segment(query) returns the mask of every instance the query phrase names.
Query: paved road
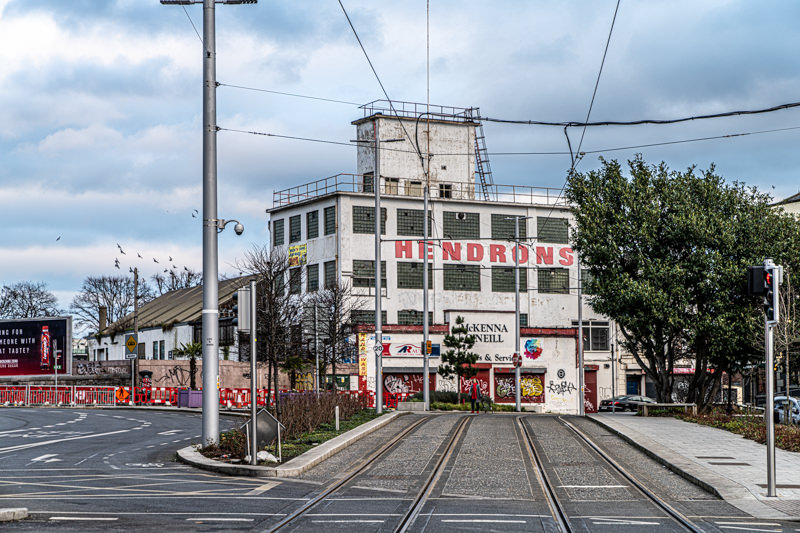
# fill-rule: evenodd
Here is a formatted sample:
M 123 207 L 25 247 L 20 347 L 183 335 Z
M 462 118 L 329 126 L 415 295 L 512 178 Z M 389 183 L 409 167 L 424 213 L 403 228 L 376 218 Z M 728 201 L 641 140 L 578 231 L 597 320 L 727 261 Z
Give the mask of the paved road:
M 228 477 L 199 470 L 174 462 L 175 450 L 200 440 L 201 415 L 135 410 L 27 409 L 0 409 L 0 507 L 28 507 L 31 519 L 12 524 L 0 524 L 0 528 L 17 531 L 265 531 L 308 500 L 387 439 L 410 425 L 419 415 L 405 415 L 325 461 L 298 479 Z M 445 414 L 432 417 L 406 437 L 403 443 L 313 513 L 291 527 L 290 531 L 391 531 L 442 450 L 459 419 L 471 418 L 412 531 L 553 531 L 552 523 L 515 415 L 478 415 Z M 530 415 L 523 418 L 575 525 L 586 531 L 682 531 L 580 444 L 552 416 Z M 799 524 L 770 522 L 770 526 L 750 519 L 740 511 L 680 478 L 587 419 L 574 420 L 618 461 L 627 464 L 641 480 L 685 514 L 702 523 L 704 531 L 800 531 Z M 222 416 L 220 422 L 222 430 L 239 424 L 240 420 Z

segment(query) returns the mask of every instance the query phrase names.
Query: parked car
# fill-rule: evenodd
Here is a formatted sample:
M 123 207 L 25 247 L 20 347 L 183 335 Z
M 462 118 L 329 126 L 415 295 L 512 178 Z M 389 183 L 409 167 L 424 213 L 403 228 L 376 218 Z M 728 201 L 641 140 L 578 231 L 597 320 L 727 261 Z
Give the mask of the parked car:
M 600 402 L 599 411 L 603 412 L 604 411 L 636 411 L 642 403 L 657 403 L 654 399 L 645 396 L 635 395 L 619 395 L 612 398 L 603 400 Z
M 781 423 L 785 423 L 787 396 L 776 396 L 774 399 L 774 408 L 773 413 L 775 422 Z M 800 424 L 800 401 L 798 398 L 789 396 L 788 402 L 791 410 L 790 420 L 795 424 Z

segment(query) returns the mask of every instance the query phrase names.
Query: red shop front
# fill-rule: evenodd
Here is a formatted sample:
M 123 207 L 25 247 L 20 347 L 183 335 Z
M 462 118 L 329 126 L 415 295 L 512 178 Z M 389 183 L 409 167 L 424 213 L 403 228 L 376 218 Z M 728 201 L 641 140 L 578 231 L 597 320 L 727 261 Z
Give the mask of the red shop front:
M 520 382 L 520 395 L 521 403 L 533 404 L 545 402 L 545 373 L 544 369 L 521 369 Z M 495 403 L 516 403 L 516 387 L 515 370 L 512 368 L 494 368 L 494 390 L 495 394 L 494 399 Z

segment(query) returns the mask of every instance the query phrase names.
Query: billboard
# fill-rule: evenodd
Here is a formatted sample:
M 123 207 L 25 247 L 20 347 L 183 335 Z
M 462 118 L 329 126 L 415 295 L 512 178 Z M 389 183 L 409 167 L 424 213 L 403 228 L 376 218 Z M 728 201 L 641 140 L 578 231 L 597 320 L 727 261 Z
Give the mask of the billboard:
M 72 361 L 72 317 L 49 317 L 47 318 L 0 320 L 0 376 L 20 376 L 43 375 L 71 373 Z

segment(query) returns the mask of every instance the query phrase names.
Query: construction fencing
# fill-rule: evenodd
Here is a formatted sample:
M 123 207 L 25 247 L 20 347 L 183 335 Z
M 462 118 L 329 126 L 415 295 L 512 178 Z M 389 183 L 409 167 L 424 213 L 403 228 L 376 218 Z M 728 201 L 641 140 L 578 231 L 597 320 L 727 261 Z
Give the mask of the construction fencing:
M 191 393 L 201 394 L 197 391 L 168 387 L 134 387 L 131 395 L 131 387 L 72 386 L 0 385 L 0 406 L 68 406 L 83 407 L 130 406 L 151 406 L 202 407 L 192 403 Z M 251 390 L 243 388 L 219 390 L 219 406 L 229 409 L 249 409 L 251 405 Z M 261 407 L 274 404 L 274 394 L 269 389 L 257 389 L 256 394 L 256 406 Z M 396 408 L 399 401 L 403 401 L 411 394 L 405 393 L 387 393 L 384 397 L 384 405 L 388 408 Z M 365 397 L 369 407 L 375 407 L 375 393 L 367 391 L 339 391 L 339 394 Z M 310 394 L 283 390 L 277 392 L 281 395 L 300 394 Z

